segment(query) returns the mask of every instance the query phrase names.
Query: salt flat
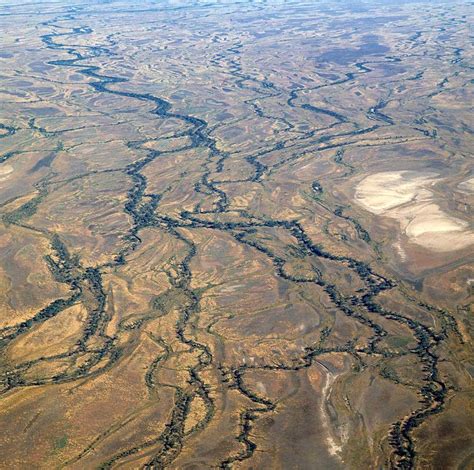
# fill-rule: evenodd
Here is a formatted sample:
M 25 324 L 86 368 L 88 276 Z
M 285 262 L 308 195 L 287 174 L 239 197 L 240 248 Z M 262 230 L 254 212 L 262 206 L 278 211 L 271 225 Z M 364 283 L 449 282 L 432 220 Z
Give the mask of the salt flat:
M 439 175 L 435 173 L 422 173 L 411 171 L 390 171 L 371 174 L 363 179 L 356 188 L 355 197 L 356 202 L 369 211 L 375 214 L 395 219 L 399 222 L 401 232 L 407 236 L 410 241 L 433 251 L 446 252 L 462 249 L 474 243 L 474 233 L 469 227 L 469 223 L 465 220 L 449 215 L 436 202 L 436 194 L 430 189 L 439 179 Z

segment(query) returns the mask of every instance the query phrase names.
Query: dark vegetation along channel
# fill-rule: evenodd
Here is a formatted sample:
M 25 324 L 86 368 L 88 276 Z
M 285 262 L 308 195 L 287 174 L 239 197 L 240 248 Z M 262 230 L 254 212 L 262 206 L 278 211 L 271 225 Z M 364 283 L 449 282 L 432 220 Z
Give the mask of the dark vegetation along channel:
M 125 354 L 116 337 L 105 334 L 110 318 L 106 310 L 106 295 L 102 279 L 103 273 L 125 265 L 130 254 L 141 245 L 140 231 L 150 226 L 165 231 L 185 246 L 186 250 L 174 270 L 167 273 L 171 289 L 156 300 L 156 310 L 165 316 L 179 298 L 180 315 L 175 325 L 175 336 L 197 361 L 189 368 L 188 387 L 174 386 L 174 403 L 167 425 L 152 438 L 116 455 L 102 464 L 101 468 L 110 468 L 123 459 L 151 447 L 160 449 L 149 459 L 146 468 L 170 468 L 191 435 L 202 431 L 214 417 L 216 405 L 202 374 L 207 367 L 219 368 L 223 382 L 254 404 L 240 413 L 240 433 L 235 437 L 240 444 L 241 451 L 230 455 L 219 464 L 222 469 L 231 468 L 232 463 L 252 458 L 258 446 L 252 440 L 252 425 L 264 414 L 279 412 L 276 403 L 250 389 L 246 384 L 246 372 L 254 369 L 295 371 L 312 366 L 318 356 L 332 352 L 349 353 L 361 367 L 365 367 L 364 356 L 390 357 L 402 354 L 412 355 L 424 366 L 419 408 L 406 417 L 402 417 L 387 430 L 393 451 L 391 468 L 407 470 L 414 468 L 417 456 L 412 431 L 431 415 L 442 412 L 448 391 L 439 374 L 437 348 L 449 334 L 457 334 L 455 320 L 446 312 L 437 312 L 444 323 L 438 332 L 401 312 L 387 310 L 376 301 L 379 293 L 396 288 L 396 282 L 378 274 L 367 264 L 356 259 L 331 253 L 313 243 L 298 220 L 266 219 L 241 211 L 239 216 L 228 210 L 229 198 L 224 188 L 230 183 L 258 182 L 269 176 L 275 168 L 289 163 L 306 154 L 298 151 L 270 168 L 259 160 L 268 150 L 247 156 L 245 160 L 253 166 L 253 173 L 249 178 L 230 181 L 218 181 L 229 154 L 220 150 L 205 119 L 174 112 L 171 102 L 150 93 L 136 93 L 130 80 L 105 73 L 106 66 L 87 65 L 89 59 L 106 58 L 112 53 L 104 46 L 78 46 L 67 44 L 71 38 L 90 35 L 93 31 L 88 26 L 78 26 L 64 32 L 53 32 L 42 36 L 43 44 L 53 52 L 71 57 L 51 60 L 48 65 L 73 68 L 87 79 L 87 84 L 97 93 L 116 95 L 151 105 L 150 118 L 159 120 L 174 119 L 187 125 L 178 135 L 188 137 L 190 143 L 180 148 L 167 151 L 148 150 L 145 145 L 148 141 L 129 142 L 127 146 L 141 156 L 121 170 L 132 181 L 123 210 L 133 219 L 132 227 L 126 236 L 127 246 L 115 255 L 114 260 L 99 266 L 85 266 L 79 257 L 70 253 L 68 248 L 57 234 L 43 231 L 50 243 L 52 254 L 45 259 L 55 280 L 68 286 L 71 295 L 53 301 L 30 319 L 1 331 L 1 346 L 6 347 L 10 342 L 80 301 L 87 306 L 88 317 L 81 338 L 71 350 L 58 356 L 49 356 L 21 363 L 4 376 L 4 393 L 15 388 L 71 381 L 100 374 L 112 367 Z M 325 291 L 335 308 L 371 330 L 372 334 L 364 348 L 358 348 L 350 342 L 335 348 L 324 345 L 330 331 L 325 331 L 318 343 L 307 346 L 301 356 L 279 364 L 228 366 L 216 363 L 209 345 L 194 340 L 190 325 L 199 314 L 201 291 L 191 288 L 192 274 L 190 263 L 199 249 L 182 229 L 204 228 L 224 232 L 238 242 L 264 255 L 273 264 L 276 275 L 289 282 L 315 284 Z M 164 154 L 204 148 L 208 152 L 194 189 L 203 199 L 214 198 L 213 208 L 204 212 L 198 204 L 194 211 L 184 211 L 176 218 L 160 212 L 161 194 L 149 193 L 147 179 L 142 172 L 146 166 Z M 288 149 L 300 141 L 313 138 L 320 148 L 337 148 L 336 162 L 350 172 L 354 169 L 343 161 L 343 143 L 331 144 L 332 139 L 348 138 L 346 143 L 381 126 L 391 126 L 395 121 L 384 112 L 387 102 L 381 101 L 366 113 L 376 124 L 367 128 L 337 133 L 338 126 L 350 122 L 349 118 L 335 111 L 299 102 L 298 90 L 293 90 L 287 98 L 287 105 L 335 119 L 325 130 L 334 129 L 334 134 L 317 138 L 317 129 L 278 142 L 271 150 Z M 301 257 L 337 263 L 342 273 L 352 272 L 361 280 L 364 286 L 350 296 L 344 295 L 335 281 L 329 281 L 316 268 L 312 276 L 291 274 L 285 268 L 292 255 L 286 258 L 276 253 L 257 236 L 264 230 L 272 227 L 284 230 L 294 240 Z M 238 44 L 214 59 L 214 66 L 227 67 L 237 86 L 255 91 L 261 99 L 283 93 L 272 82 L 247 75 L 242 71 L 238 58 L 240 48 Z M 53 188 L 52 171 L 36 188 L 36 196 L 3 218 L 5 222 L 34 230 L 27 222 Z M 379 344 L 389 333 L 376 321 L 378 317 L 409 327 L 417 346 L 398 354 L 387 350 Z M 24 372 L 39 362 L 52 361 L 61 357 L 72 362 L 67 372 L 32 381 L 24 379 Z M 155 337 L 163 351 L 146 369 L 145 382 L 151 394 L 156 387 L 155 373 L 172 352 L 162 338 Z M 189 430 L 184 429 L 192 402 L 197 397 L 205 404 L 205 416 Z M 361 240 L 368 244 L 372 242 L 368 233 L 357 220 L 344 214 L 343 208 L 333 208 L 332 214 L 352 224 Z M 345 79 L 335 81 L 330 85 L 335 87 L 371 70 L 366 63 L 356 63 L 356 71 L 348 72 Z M 63 147 L 59 146 L 45 159 L 37 163 L 34 168 L 49 167 Z M 255 100 L 251 104 L 257 116 L 267 119 L 281 119 L 265 113 Z M 64 20 L 74 20 L 74 15 L 60 17 L 42 25 L 55 28 Z M 121 324 L 122 329 L 140 329 L 147 319 L 141 319 L 134 323 Z M 325 188 L 316 180 L 311 188 L 317 200 Z M 16 129 L 2 126 L 0 137 L 14 133 Z M 78 461 L 92 449 L 93 443 L 74 459 Z M 114 88 L 118 84 L 130 86 L 128 92 Z M 229 221 L 219 221 L 222 214 L 229 215 Z M 226 64 L 222 62 L 229 54 L 232 58 Z M 16 155 L 2 156 L 2 162 Z M 386 378 L 397 381 L 385 373 Z

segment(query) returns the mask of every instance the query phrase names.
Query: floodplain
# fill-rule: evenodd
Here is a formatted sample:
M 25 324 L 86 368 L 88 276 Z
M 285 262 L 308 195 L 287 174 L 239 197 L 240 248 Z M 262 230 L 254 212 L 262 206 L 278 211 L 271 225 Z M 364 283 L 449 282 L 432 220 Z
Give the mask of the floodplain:
M 474 48 L 469 38 L 474 6 L 468 1 L 376 0 L 338 2 L 53 0 L 44 2 L 0 1 L 0 315 L 0 468 L 11 469 L 367 469 L 466 469 L 474 467 L 474 378 L 472 300 L 474 277 L 472 212 L 473 196 L 472 153 L 474 134 L 472 115 Z

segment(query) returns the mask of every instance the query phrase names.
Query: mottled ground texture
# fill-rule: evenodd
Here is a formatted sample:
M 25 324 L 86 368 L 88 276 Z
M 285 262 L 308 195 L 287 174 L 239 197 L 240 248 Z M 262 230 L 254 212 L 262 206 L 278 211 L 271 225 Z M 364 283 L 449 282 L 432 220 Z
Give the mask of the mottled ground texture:
M 471 1 L 362 1 L 209 2 L 94 0 L 0 2 L 0 468 L 5 469 L 351 469 L 474 469 L 473 322 L 470 304 L 474 280 L 472 211 L 473 197 L 472 151 L 474 147 L 472 26 L 474 7 Z

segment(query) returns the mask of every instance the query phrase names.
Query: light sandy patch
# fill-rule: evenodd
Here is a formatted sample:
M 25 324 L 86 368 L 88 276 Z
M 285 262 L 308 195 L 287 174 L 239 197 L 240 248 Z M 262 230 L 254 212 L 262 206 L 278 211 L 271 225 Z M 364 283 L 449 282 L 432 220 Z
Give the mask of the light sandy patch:
M 429 189 L 437 180 L 437 175 L 433 173 L 419 173 L 407 171 L 383 172 L 370 175 L 360 182 L 356 189 L 355 198 L 356 202 L 370 212 L 398 220 L 402 231 L 412 242 L 434 251 L 445 252 L 464 248 L 474 243 L 474 232 L 469 229 L 469 225 L 466 221 L 452 216 L 443 211 L 435 201 L 435 194 Z
M 326 400 L 328 400 L 332 384 L 336 378 L 332 374 L 328 373 L 326 377 L 325 385 L 322 390 L 322 397 L 321 402 L 320 409 L 322 420 L 323 425 L 327 432 L 326 440 L 328 448 L 330 455 L 340 458 L 340 454 L 343 450 L 342 446 L 337 443 L 335 436 L 331 433 L 331 429 L 329 425 L 328 413 L 326 412 L 325 405 Z
M 474 243 L 474 233 L 470 231 L 468 223 L 460 219 L 452 217 L 445 213 L 434 203 L 428 202 L 425 202 L 408 207 L 404 207 L 390 211 L 389 215 L 399 219 L 401 227 L 410 240 L 418 244 L 435 251 L 450 251 L 463 248 Z
M 371 212 L 377 214 L 382 214 L 390 209 L 410 202 L 414 200 L 429 200 L 433 197 L 431 191 L 427 190 L 426 186 L 431 185 L 435 180 L 436 174 L 430 173 L 421 175 L 413 172 L 404 171 L 394 172 L 373 173 L 360 182 L 356 190 L 355 199 L 362 206 Z
M 13 167 L 10 165 L 2 165 L 4 166 L 0 166 L 0 181 L 3 181 L 7 179 L 11 176 L 11 174 L 13 171 Z
M 474 192 L 474 177 L 473 177 L 459 184 L 458 187 L 461 191 L 466 193 L 469 194 L 473 194 Z
M 257 382 L 257 388 L 260 393 L 266 395 L 267 393 L 267 391 L 265 385 L 261 382 Z
M 402 245 L 400 238 L 399 238 L 397 242 L 393 245 L 395 248 L 400 257 L 400 258 L 404 263 L 407 259 L 407 255 Z
M 330 422 L 330 415 L 327 409 L 327 403 L 330 399 L 330 395 L 332 390 L 332 386 L 338 375 L 331 372 L 325 365 L 318 361 L 315 362 L 323 369 L 325 378 L 324 381 L 324 385 L 321 391 L 320 416 L 323 427 L 326 431 L 326 443 L 328 448 L 329 454 L 341 460 L 340 454 L 343 450 L 343 444 L 345 443 L 345 439 L 338 439 L 336 435 L 333 431 Z

